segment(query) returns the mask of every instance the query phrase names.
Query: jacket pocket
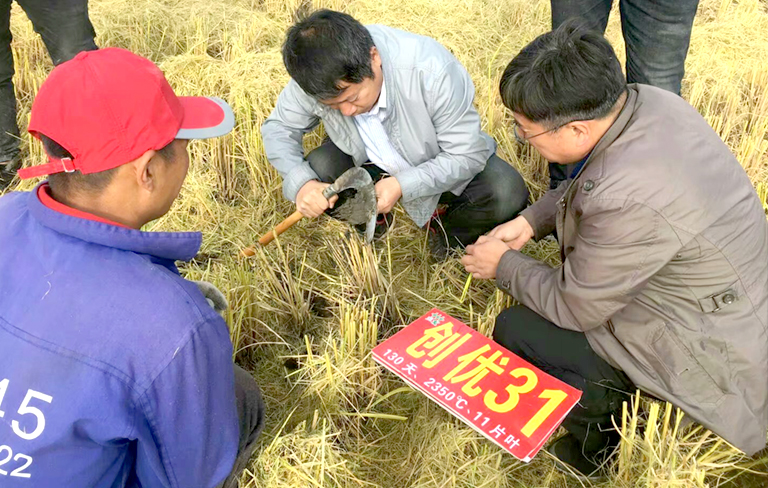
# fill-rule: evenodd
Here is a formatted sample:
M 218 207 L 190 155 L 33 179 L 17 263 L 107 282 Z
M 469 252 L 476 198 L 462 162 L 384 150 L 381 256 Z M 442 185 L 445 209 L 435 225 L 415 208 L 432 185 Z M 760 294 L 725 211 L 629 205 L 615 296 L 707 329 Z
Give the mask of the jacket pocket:
M 724 396 L 723 392 L 690 351 L 671 328 L 669 322 L 664 322 L 657 330 L 650 343 L 651 356 L 649 360 L 666 390 L 675 397 L 680 398 L 688 403 L 713 405 L 721 401 Z

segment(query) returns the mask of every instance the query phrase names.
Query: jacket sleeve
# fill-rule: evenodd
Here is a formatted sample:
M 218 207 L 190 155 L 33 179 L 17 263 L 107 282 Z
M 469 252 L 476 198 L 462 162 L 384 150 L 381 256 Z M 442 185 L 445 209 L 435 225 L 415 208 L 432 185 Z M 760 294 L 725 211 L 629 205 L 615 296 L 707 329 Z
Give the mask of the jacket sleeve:
M 436 76 L 432 86 L 427 88 L 427 104 L 436 131 L 438 144 L 441 150 L 436 157 L 421 164 L 399 172 L 396 177 L 401 187 L 404 201 L 440 194 L 450 190 L 462 183 L 470 180 L 483 170 L 489 157 L 488 144 L 482 134 L 479 115 L 473 105 L 475 90 L 469 74 L 457 60 L 450 63 Z
M 279 96 L 275 108 L 262 125 L 261 130 L 264 148 L 267 158 L 283 179 L 283 193 L 286 199 L 295 202 L 297 193 L 306 182 L 319 178 L 304 158 L 303 141 L 303 135 L 312 130 L 319 125 L 320 119 L 312 113 L 311 108 L 314 102 L 301 89 L 295 81 L 290 80 Z
M 564 194 L 568 186 L 568 182 L 564 181 L 556 188 L 548 191 L 538 200 L 532 205 L 522 211 L 520 215 L 524 217 L 534 231 L 534 239 L 538 241 L 550 234 L 555 230 L 556 225 L 557 207 L 557 203 Z
M 497 269 L 497 286 L 548 320 L 565 329 L 584 331 L 600 326 L 632 300 L 658 271 L 670 261 L 682 246 L 672 227 L 654 210 L 642 204 L 630 202 L 601 201 L 602 209 L 582 218 L 577 231 L 574 247 L 560 267 L 553 268 L 532 258 L 511 250 L 504 254 Z
M 233 466 L 239 443 L 239 428 L 235 397 L 231 342 L 226 324 L 211 309 L 210 316 L 172 354 L 172 358 L 139 399 L 139 418 L 136 472 L 140 486 L 168 486 L 172 488 L 185 488 L 190 487 L 213 488 L 226 478 Z

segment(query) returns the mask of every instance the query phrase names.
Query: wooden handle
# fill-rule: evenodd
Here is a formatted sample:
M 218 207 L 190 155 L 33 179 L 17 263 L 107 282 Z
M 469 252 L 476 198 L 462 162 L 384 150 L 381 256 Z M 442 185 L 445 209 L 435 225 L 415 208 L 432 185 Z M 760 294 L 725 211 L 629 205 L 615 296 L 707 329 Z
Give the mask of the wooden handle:
M 255 255 L 256 251 L 255 247 L 251 246 L 252 247 L 248 247 L 241 250 L 241 256 L 244 257 L 250 257 Z
M 281 234 L 291 227 L 303 218 L 303 214 L 297 210 L 275 227 L 275 229 L 261 237 L 258 241 L 260 245 L 266 245 L 270 243 L 277 236 Z
M 299 211 L 296 211 L 279 224 L 271 231 L 260 238 L 258 243 L 262 246 L 266 245 L 273 241 L 276 236 L 281 234 L 303 218 L 303 214 Z M 241 255 L 244 257 L 250 257 L 256 254 L 256 250 L 255 246 L 249 247 L 241 250 Z

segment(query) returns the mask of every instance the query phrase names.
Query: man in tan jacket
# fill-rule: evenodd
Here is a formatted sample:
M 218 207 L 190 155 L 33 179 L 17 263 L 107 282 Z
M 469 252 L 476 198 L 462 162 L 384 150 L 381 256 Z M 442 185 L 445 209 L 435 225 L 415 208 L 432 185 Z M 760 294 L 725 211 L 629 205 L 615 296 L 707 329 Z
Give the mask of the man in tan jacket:
M 530 42 L 508 65 L 501 80 L 501 97 L 514 116 L 516 138 L 531 144 L 548 160 L 570 162 L 569 178 L 513 220 L 501 225 L 469 247 L 462 263 L 477 278 L 496 278 L 497 286 L 522 304 L 503 311 L 497 319 L 494 340 L 546 371 L 584 391 L 583 399 L 563 424 L 570 433 L 550 446 L 550 452 L 586 476 L 597 472 L 599 453 L 619 442 L 615 432 L 606 432 L 627 394 L 637 388 L 682 408 L 689 416 L 750 455 L 765 447 L 768 416 L 768 225 L 762 206 L 745 172 L 723 142 L 700 115 L 679 96 L 647 85 L 626 85 L 615 52 L 603 37 L 569 23 Z M 556 231 L 563 265 L 553 268 L 518 251 L 531 238 L 540 239 Z

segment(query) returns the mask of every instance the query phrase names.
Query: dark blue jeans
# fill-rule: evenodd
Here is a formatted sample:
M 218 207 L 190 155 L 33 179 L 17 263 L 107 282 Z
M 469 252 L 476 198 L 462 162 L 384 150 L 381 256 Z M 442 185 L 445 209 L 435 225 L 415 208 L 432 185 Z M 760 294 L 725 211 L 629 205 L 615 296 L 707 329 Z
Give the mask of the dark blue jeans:
M 54 64 L 57 65 L 72 58 L 80 51 L 97 49 L 94 39 L 95 32 L 88 16 L 88 0 L 16 0 L 29 18 L 36 32 L 40 34 Z M 0 0 L 0 163 L 13 160 L 17 157 L 19 150 L 18 144 L 19 134 L 16 118 L 16 100 L 12 80 L 14 68 L 11 46 L 12 37 L 10 29 L 11 0 Z
M 679 95 L 684 71 L 684 65 L 688 50 L 692 26 L 699 0 L 619 0 L 622 29 L 626 47 L 626 74 L 628 82 L 652 85 L 669 91 Z M 552 28 L 555 29 L 567 20 L 574 18 L 580 18 L 593 30 L 603 33 L 606 28 L 613 0 L 550 0 L 552 12 Z M 550 187 L 555 188 L 567 177 L 565 166 L 553 162 L 549 164 L 550 176 Z
M 619 0 L 622 30 L 626 46 L 626 70 L 628 82 L 652 85 L 665 89 L 679 95 L 694 17 L 698 6 L 698 0 Z M 583 19 L 589 27 L 601 33 L 605 31 L 613 0 L 551 0 L 552 14 L 552 26 L 554 30 L 568 19 L 576 17 Z

